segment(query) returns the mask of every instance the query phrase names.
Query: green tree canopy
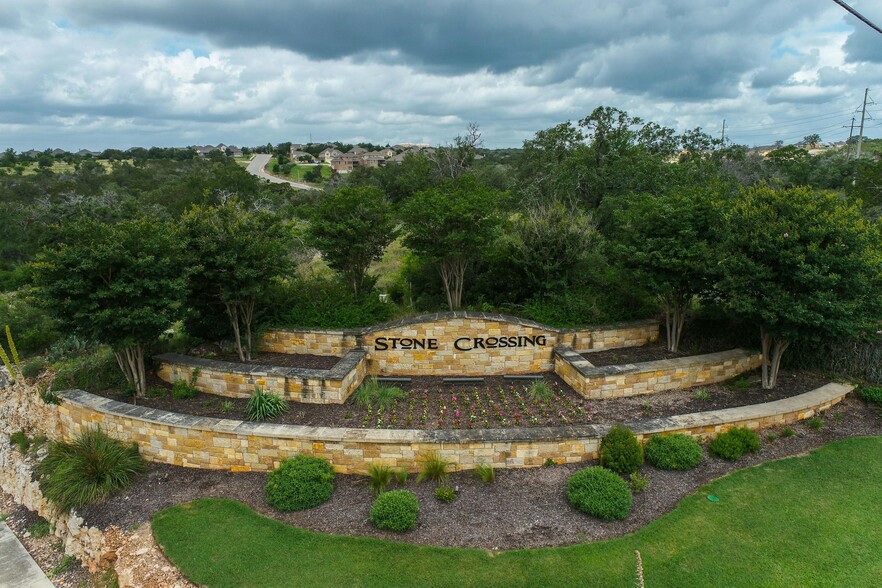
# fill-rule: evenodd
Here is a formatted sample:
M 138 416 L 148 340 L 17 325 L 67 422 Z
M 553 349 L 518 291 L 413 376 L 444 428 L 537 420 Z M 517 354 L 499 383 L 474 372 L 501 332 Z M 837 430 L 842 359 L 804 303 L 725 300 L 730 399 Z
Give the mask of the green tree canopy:
M 452 180 L 443 181 L 439 186 L 418 193 L 402 208 L 401 215 L 406 233 L 405 244 L 418 253 L 437 262 L 449 308 L 453 311 L 461 306 L 465 274 L 469 266 L 483 255 L 484 251 L 496 237 L 499 224 L 498 208 L 503 194 L 480 183 L 472 175 L 464 175 Z
M 182 240 L 174 227 L 153 219 L 144 218 L 110 225 L 98 221 L 81 220 L 66 227 L 61 234 L 61 242 L 42 251 L 34 265 L 34 275 L 41 297 L 65 331 L 110 345 L 127 380 L 140 395 L 146 391 L 144 352 L 182 313 L 182 305 L 187 292 L 188 272 L 182 265 Z
M 697 187 L 690 189 L 678 189 L 656 196 L 645 194 L 619 197 L 604 204 L 605 208 L 611 209 L 614 221 L 608 248 L 620 267 L 639 274 L 647 289 L 658 297 L 665 313 L 668 348 L 677 352 L 687 311 L 696 295 L 708 287 L 712 269 L 717 257 L 714 231 L 719 226 L 720 218 L 717 195 L 709 187 Z
M 369 265 L 381 257 L 385 249 L 397 236 L 396 221 L 393 216 L 391 206 L 381 189 L 355 186 L 342 188 L 318 201 L 313 209 L 308 235 L 310 243 L 319 250 L 330 267 L 341 273 L 356 295 L 362 290 Z
M 206 293 L 224 307 L 230 321 L 240 360 L 250 359 L 253 348 L 253 326 L 256 300 L 273 279 L 282 275 L 290 268 L 291 233 L 278 217 L 264 212 L 246 210 L 235 199 L 222 205 L 205 207 L 195 206 L 184 215 L 183 222 L 187 244 L 194 268 L 191 297 L 201 298 Z M 244 330 L 245 344 L 241 343 Z
M 761 185 L 744 190 L 727 204 L 719 237 L 724 250 L 719 266 L 716 294 L 720 302 L 733 314 L 760 327 L 763 356 L 763 384 L 767 389 L 775 387 L 781 357 L 791 342 L 798 339 L 816 341 L 846 337 L 872 325 L 879 317 L 882 280 L 882 257 L 879 226 L 869 222 L 856 206 L 844 202 L 838 195 L 805 187 L 782 189 Z

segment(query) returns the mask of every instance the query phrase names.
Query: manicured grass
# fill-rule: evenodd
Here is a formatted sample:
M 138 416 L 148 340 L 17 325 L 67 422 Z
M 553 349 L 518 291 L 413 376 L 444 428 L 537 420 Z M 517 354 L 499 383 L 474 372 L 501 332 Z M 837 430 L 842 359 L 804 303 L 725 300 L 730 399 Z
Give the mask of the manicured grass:
M 273 165 L 278 162 L 278 158 L 271 158 L 266 166 L 266 170 L 271 173 L 280 177 L 287 178 L 296 181 L 304 181 L 302 176 L 315 167 L 315 165 L 306 165 L 294 164 L 289 174 L 283 174 L 280 172 L 272 172 Z M 330 165 L 320 164 L 321 171 L 323 179 L 329 179 L 332 175 L 332 171 Z
M 166 509 L 155 515 L 152 530 L 168 556 L 193 582 L 212 587 L 267 586 L 634 586 L 636 548 L 642 553 L 646 586 L 706 587 L 815 586 L 882 586 L 882 489 L 882 437 L 848 439 L 831 444 L 804 457 L 793 458 L 739 471 L 707 486 L 685 499 L 673 512 L 633 534 L 619 539 L 569 547 L 505 552 L 492 556 L 482 550 L 422 547 L 404 543 L 330 535 L 301 530 L 258 515 L 240 503 L 209 498 Z M 719 496 L 719 503 L 707 501 L 707 494 Z

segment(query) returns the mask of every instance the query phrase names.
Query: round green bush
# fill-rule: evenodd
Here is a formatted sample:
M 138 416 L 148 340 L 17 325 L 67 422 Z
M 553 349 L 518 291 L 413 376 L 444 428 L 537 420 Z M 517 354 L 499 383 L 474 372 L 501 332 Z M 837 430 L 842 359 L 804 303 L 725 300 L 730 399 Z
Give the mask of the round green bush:
M 613 472 L 602 467 L 595 466 L 582 469 L 573 474 L 569 479 L 567 487 L 567 495 L 571 504 L 578 509 L 590 515 L 606 520 L 620 520 L 626 518 L 632 508 L 632 496 L 627 482 Z
M 744 428 L 734 428 L 727 432 L 719 435 L 708 444 L 708 449 L 711 454 L 730 461 L 735 461 L 741 458 L 744 453 L 753 453 L 759 450 L 761 446 L 761 442 L 759 437 L 754 431 Z
M 327 501 L 333 493 L 334 472 L 329 462 L 324 459 L 307 455 L 298 455 L 293 458 L 285 459 L 281 462 L 279 468 L 269 474 L 265 490 L 267 502 L 274 507 L 283 511 L 297 511 L 314 507 Z
M 868 402 L 877 404 L 882 406 L 882 387 L 876 386 L 865 386 L 860 389 L 861 398 Z
M 645 453 L 647 461 L 656 467 L 669 470 L 690 470 L 699 464 L 703 457 L 701 446 L 690 436 L 683 434 L 672 434 L 663 436 L 659 435 L 652 436 L 647 443 Z
M 398 532 L 403 532 L 414 528 L 419 511 L 419 504 L 417 498 L 412 492 L 405 490 L 395 490 L 380 494 L 373 504 L 370 513 L 370 520 L 378 529 L 387 529 Z
M 600 449 L 600 464 L 604 467 L 619 473 L 633 473 L 643 464 L 643 451 L 639 442 L 629 428 L 617 424 L 602 438 Z

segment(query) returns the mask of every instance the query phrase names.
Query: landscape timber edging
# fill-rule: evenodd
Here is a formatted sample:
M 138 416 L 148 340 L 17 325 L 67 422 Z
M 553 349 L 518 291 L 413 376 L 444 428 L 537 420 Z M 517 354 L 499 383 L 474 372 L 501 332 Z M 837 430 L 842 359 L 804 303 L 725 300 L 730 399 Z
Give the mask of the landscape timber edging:
M 604 425 L 471 430 L 431 430 L 361 429 L 283 425 L 193 416 L 126 404 L 78 390 L 58 392 L 65 401 L 58 407 L 60 424 L 66 438 L 73 438 L 82 427 L 100 426 L 105 432 L 126 442 L 136 442 L 147 460 L 189 467 L 238 471 L 268 471 L 278 467 L 280 460 L 301 453 L 327 458 L 338 472 L 363 474 L 373 462 L 418 472 L 423 455 L 434 452 L 452 463 L 455 470 L 470 469 L 483 462 L 498 468 L 542 466 L 548 458 L 558 463 L 573 463 L 597 458 L 601 438 L 610 428 Z M 736 426 L 758 429 L 789 424 L 811 417 L 841 401 L 854 387 L 849 385 L 830 383 L 812 391 L 788 398 L 760 404 L 626 423 L 641 440 L 656 434 L 682 433 L 702 438 L 710 437 Z

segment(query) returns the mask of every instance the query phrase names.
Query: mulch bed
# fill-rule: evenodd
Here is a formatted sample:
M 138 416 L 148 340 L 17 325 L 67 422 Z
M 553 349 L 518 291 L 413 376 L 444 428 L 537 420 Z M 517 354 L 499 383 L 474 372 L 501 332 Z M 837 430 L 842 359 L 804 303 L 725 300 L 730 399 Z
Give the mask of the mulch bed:
M 612 349 L 603 351 L 581 353 L 583 357 L 597 367 L 612 365 L 633 364 L 660 360 L 675 359 L 694 355 L 705 354 L 728 350 L 731 346 L 724 343 L 706 344 L 700 349 L 682 345 L 677 352 L 668 351 L 665 345 L 657 343 L 650 345 Z
M 268 506 L 263 495 L 267 474 L 201 470 L 152 463 L 134 486 L 101 504 L 89 506 L 81 514 L 87 524 L 103 527 L 113 524 L 126 529 L 145 522 L 159 509 L 205 496 L 237 499 L 269 517 L 301 527 L 329 533 L 369 536 L 427 545 L 466 546 L 494 550 L 563 545 L 618 537 L 634 531 L 673 509 L 682 498 L 705 484 L 736 469 L 784 457 L 798 455 L 835 440 L 851 436 L 882 435 L 882 411 L 872 407 L 850 395 L 823 415 L 824 428 L 816 431 L 802 424 L 793 425 L 795 435 L 785 438 L 776 430 L 763 431 L 764 443 L 759 453 L 747 456 L 735 464 L 709 456 L 696 468 L 687 472 L 663 471 L 644 464 L 640 471 L 650 479 L 649 489 L 634 496 L 634 509 L 625 521 L 603 522 L 576 511 L 566 500 L 566 482 L 571 474 L 590 463 L 527 469 L 498 470 L 495 483 L 484 486 L 472 472 L 451 473 L 450 484 L 458 488 L 458 498 L 449 505 L 434 499 L 435 483 L 415 484 L 412 476 L 405 487 L 419 496 L 420 512 L 417 529 L 402 535 L 376 530 L 367 520 L 373 497 L 362 475 L 337 475 L 332 500 L 318 507 L 297 513 L 281 513 Z M 779 437 L 773 441 L 767 439 L 772 433 Z
M 397 402 L 394 410 L 380 411 L 357 406 L 354 396 L 342 405 L 322 405 L 291 402 L 289 412 L 266 422 L 315 426 L 405 429 L 460 429 L 556 426 L 597 423 L 604 424 L 698 412 L 773 401 L 809 391 L 830 381 L 824 375 L 816 372 L 781 370 L 777 389 L 770 391 L 762 389 L 759 372 L 754 371 L 728 382 L 704 385 L 689 389 L 613 399 L 587 401 L 576 393 L 555 373 L 546 373 L 543 378 L 554 394 L 548 402 L 535 402 L 528 397 L 529 382 L 515 382 L 498 377 L 485 378 L 483 384 L 444 384 L 441 377 L 414 377 L 410 383 L 397 385 L 408 392 L 408 397 Z M 218 418 L 244 419 L 247 399 L 233 399 L 202 393 L 191 399 L 176 399 L 169 393 L 171 385 L 151 374 L 148 386 L 167 390 L 161 398 L 138 398 L 137 404 L 168 411 Z M 132 402 L 117 391 L 106 391 L 101 394 L 120 401 Z

